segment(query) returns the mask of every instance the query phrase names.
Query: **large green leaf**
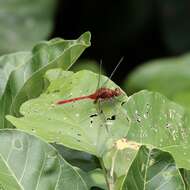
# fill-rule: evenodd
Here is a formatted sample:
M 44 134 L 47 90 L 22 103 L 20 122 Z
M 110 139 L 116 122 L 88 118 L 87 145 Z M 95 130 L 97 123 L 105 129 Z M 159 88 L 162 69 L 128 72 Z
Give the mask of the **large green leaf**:
M 7 65 L 17 66 L 13 69 L 9 69 L 9 77 L 5 75 L 4 76 L 2 87 L 1 87 L 4 91 L 1 92 L 2 95 L 0 101 L 0 121 L 1 127 L 7 127 L 9 126 L 5 119 L 5 114 L 19 115 L 19 108 L 22 103 L 27 100 L 36 97 L 43 91 L 45 87 L 44 78 L 43 79 L 44 74 L 48 69 L 60 67 L 64 69 L 68 69 L 77 59 L 81 54 L 90 44 L 90 33 L 86 32 L 76 40 L 72 40 L 54 39 L 50 41 L 38 44 L 34 47 L 29 59 L 22 56 L 14 58 L 15 54 L 7 56 L 9 58 L 2 58 L 2 61 L 5 60 L 3 68 L 6 69 L 6 65 L 11 68 L 11 67 Z M 25 64 L 22 60 L 26 60 Z M 2 72 L 7 73 L 3 69 Z
M 175 103 L 170 101 L 162 95 L 158 93 L 149 92 L 145 91 L 140 92 L 135 94 L 130 97 L 126 104 L 122 105 L 126 108 L 128 117 L 130 121 L 130 129 L 127 135 L 127 140 L 134 141 L 147 146 L 148 147 L 154 147 L 171 153 L 176 163 L 179 168 L 183 168 L 190 169 L 189 165 L 190 157 L 190 142 L 189 137 L 190 133 L 189 128 L 189 118 L 185 111 L 182 107 Z
M 185 190 L 185 185 L 179 171 L 176 167 L 173 158 L 167 153 L 158 151 L 158 150 L 153 149 L 153 150 L 142 147 L 140 150 L 131 167 L 128 174 L 120 188 L 120 189 L 124 190 L 137 189 L 142 190 L 140 189 L 147 190 L 153 190 L 157 189 L 166 190 Z
M 0 188 L 8 190 L 32 190 L 36 189 L 41 190 L 48 189 L 65 190 L 69 189 L 74 190 L 78 189 L 80 190 L 89 189 L 86 183 L 83 178 L 79 173 L 79 170 L 75 169 L 70 165 L 58 154 L 57 150 L 47 143 L 33 136 L 19 131 L 13 130 L 0 130 Z
M 127 132 L 125 127 L 127 120 L 123 115 L 122 111 L 124 111 L 121 107 L 121 102 L 117 100 L 102 102 L 102 113 L 98 114 L 99 110 L 98 105 L 93 102 L 93 100 L 86 100 L 63 105 L 55 105 L 55 102 L 61 99 L 65 99 L 89 94 L 96 91 L 99 76 L 89 71 L 81 71 L 73 74 L 62 71 L 58 74 L 58 69 L 50 71 L 53 73 L 47 75 L 52 77 L 53 74 L 59 78 L 53 80 L 46 93 L 42 94 L 39 98 L 31 100 L 23 104 L 21 108 L 21 113 L 25 116 L 18 119 L 12 117 L 8 117 L 17 127 L 37 134 L 51 142 L 61 143 L 68 147 L 79 150 L 85 151 L 100 157 L 109 146 L 113 144 L 113 140 L 119 138 Z M 113 88 L 117 86 L 113 82 L 109 81 L 105 86 Z M 100 86 L 106 82 L 107 78 L 102 76 L 100 82 Z M 124 94 L 118 99 L 127 99 Z M 118 119 L 114 120 L 109 120 L 113 117 Z M 114 110 L 110 109 L 114 107 Z
M 33 45 L 39 41 L 44 40 L 49 36 L 52 29 L 53 21 L 53 16 L 55 8 L 56 2 L 55 0 L 32 0 L 34 1 L 26 0 L 18 0 L 10 1 L 12 0 L 0 1 L 0 21 L 1 25 L 0 36 L 0 54 L 12 52 L 20 50 L 27 50 L 31 49 Z

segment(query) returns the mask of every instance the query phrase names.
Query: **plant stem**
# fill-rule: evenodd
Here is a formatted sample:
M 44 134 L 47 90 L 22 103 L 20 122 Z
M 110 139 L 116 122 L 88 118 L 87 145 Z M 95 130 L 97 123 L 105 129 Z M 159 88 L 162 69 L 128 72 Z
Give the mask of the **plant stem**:
M 102 168 L 105 179 L 107 186 L 109 190 L 113 190 L 109 188 L 111 187 L 110 186 L 107 174 L 107 171 L 104 165 L 103 160 L 102 158 L 99 158 L 99 160 L 101 167 Z

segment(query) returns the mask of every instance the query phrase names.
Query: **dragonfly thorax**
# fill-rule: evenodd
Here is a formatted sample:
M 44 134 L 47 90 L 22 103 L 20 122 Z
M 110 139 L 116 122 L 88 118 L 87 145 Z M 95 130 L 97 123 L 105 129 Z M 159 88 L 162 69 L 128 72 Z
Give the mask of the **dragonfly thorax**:
M 113 91 L 113 89 L 105 88 L 102 88 L 98 89 L 93 95 L 92 93 L 92 98 L 96 100 L 101 99 L 107 99 L 117 96 L 121 95 L 122 92 L 121 91 L 119 88 L 115 88 Z

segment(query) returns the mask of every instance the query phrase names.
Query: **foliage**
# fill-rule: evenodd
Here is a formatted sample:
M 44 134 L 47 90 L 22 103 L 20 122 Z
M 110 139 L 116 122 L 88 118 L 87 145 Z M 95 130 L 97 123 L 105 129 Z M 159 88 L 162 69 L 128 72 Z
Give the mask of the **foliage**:
M 165 189 L 173 187 L 180 189 L 185 189 L 184 182 L 180 173 L 179 168 L 190 169 L 189 164 L 190 151 L 189 140 L 189 119 L 184 109 L 180 106 L 170 101 L 161 94 L 146 91 L 142 91 L 129 97 L 124 94 L 111 102 L 101 102 L 101 112 L 99 113 L 98 105 L 94 104 L 91 100 L 85 100 L 59 106 L 54 104 L 57 100 L 84 95 L 92 93 L 96 89 L 98 76 L 90 71 L 80 71 L 75 73 L 63 71 L 59 69 L 49 70 L 46 76 L 51 82 L 45 93 L 41 94 L 38 98 L 27 101 L 21 107 L 21 112 L 23 117 L 18 118 L 11 116 L 7 117 L 17 128 L 32 133 L 45 139 L 49 142 L 54 142 L 76 150 L 84 151 L 97 157 L 103 170 L 106 180 L 109 189 L 129 189 L 135 186 L 155 189 L 161 186 Z M 118 87 L 113 82 L 109 81 L 106 86 L 112 88 Z M 108 79 L 102 76 L 100 86 Z M 133 175 L 138 176 L 142 176 L 142 180 L 140 177 L 130 180 Z M 110 120 L 112 119 L 114 114 L 115 120 Z
M 0 36 L 1 45 L 0 43 L 0 54 L 5 53 L 13 52 L 23 50 L 30 50 L 34 44 L 41 40 L 45 40 L 49 35 L 52 29 L 53 23 L 53 16 L 55 8 L 56 1 L 52 0 L 32 0 L 34 1 L 26 0 L 16 0 L 12 1 L 9 0 L 5 1 L 0 1 L 0 21 L 1 25 Z
M 12 190 L 10 189 L 20 190 L 27 189 L 25 190 L 40 189 L 69 189 L 76 190 L 77 188 L 82 190 L 87 189 L 88 185 L 84 181 L 79 173 L 78 169 L 74 168 L 65 161 L 52 146 L 36 137 L 29 135 L 25 133 L 14 130 L 1 130 L 0 135 L 0 166 L 1 168 L 0 183 L 2 189 Z M 62 179 L 68 179 L 66 181 Z
M 46 88 L 43 77 L 45 72 L 49 69 L 58 67 L 62 68 L 66 70 L 71 67 L 80 55 L 90 44 L 90 33 L 85 33 L 76 40 L 72 40 L 54 39 L 46 42 L 42 42 L 36 45 L 31 52 L 20 52 L 3 56 L 0 59 L 0 71 L 1 75 L 0 90 L 0 128 L 5 128 L 10 126 L 5 119 L 5 114 L 19 115 L 19 108 L 22 103 L 28 99 L 36 97 Z
M 80 55 L 90 44 L 90 33 L 86 32 L 76 40 L 69 40 L 55 39 L 37 44 L 31 52 L 22 52 L 1 56 L 0 61 L 0 119 L 0 128 L 15 126 L 18 129 L 0 129 L 0 188 L 8 190 L 39 189 L 95 189 L 120 190 L 135 189 L 171 189 L 184 190 L 190 188 L 190 176 L 189 172 L 190 152 L 189 128 L 190 120 L 189 113 L 181 106 L 170 100 L 160 93 L 143 90 L 128 97 L 123 90 L 121 95 L 112 99 L 95 102 L 89 98 L 57 106 L 56 102 L 61 99 L 67 99 L 91 94 L 99 87 L 103 86 L 111 89 L 120 88 L 106 77 L 87 70 L 81 70 L 77 72 L 68 71 Z M 132 90 L 136 88 L 135 84 L 143 88 L 142 77 L 147 83 L 157 72 L 163 76 L 155 81 L 174 76 L 185 76 L 185 69 L 188 64 L 188 56 L 179 59 L 179 63 L 175 63 L 175 69 L 171 70 L 171 75 L 164 75 L 162 67 L 173 68 L 169 62 L 162 66 L 155 64 L 156 68 L 151 70 L 151 77 L 146 75 L 150 70 L 140 73 L 134 83 L 128 82 Z M 185 93 L 189 83 L 184 83 L 183 87 L 179 86 L 181 93 Z M 162 91 L 167 95 L 173 95 L 173 87 L 167 91 Z M 173 72 L 177 67 L 179 71 L 182 66 L 184 72 Z

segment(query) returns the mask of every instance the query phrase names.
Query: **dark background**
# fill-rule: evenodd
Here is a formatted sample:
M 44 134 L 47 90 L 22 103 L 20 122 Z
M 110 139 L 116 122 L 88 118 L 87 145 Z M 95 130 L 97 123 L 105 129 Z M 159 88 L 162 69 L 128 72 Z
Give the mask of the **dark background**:
M 55 17 L 55 25 L 53 33 L 51 37 L 62 37 L 66 39 L 74 39 L 81 35 L 84 31 L 90 31 L 92 35 L 92 46 L 86 50 L 82 57 L 85 58 L 94 59 L 98 61 L 103 60 L 103 65 L 109 75 L 112 71 L 120 58 L 123 56 L 125 57 L 124 61 L 119 68 L 117 72 L 114 76 L 114 80 L 120 83 L 126 77 L 129 72 L 142 63 L 152 59 L 178 55 L 187 52 L 190 47 L 190 26 L 189 22 L 190 14 L 190 0 L 116 0 L 103 1 L 77 0 L 59 0 Z

